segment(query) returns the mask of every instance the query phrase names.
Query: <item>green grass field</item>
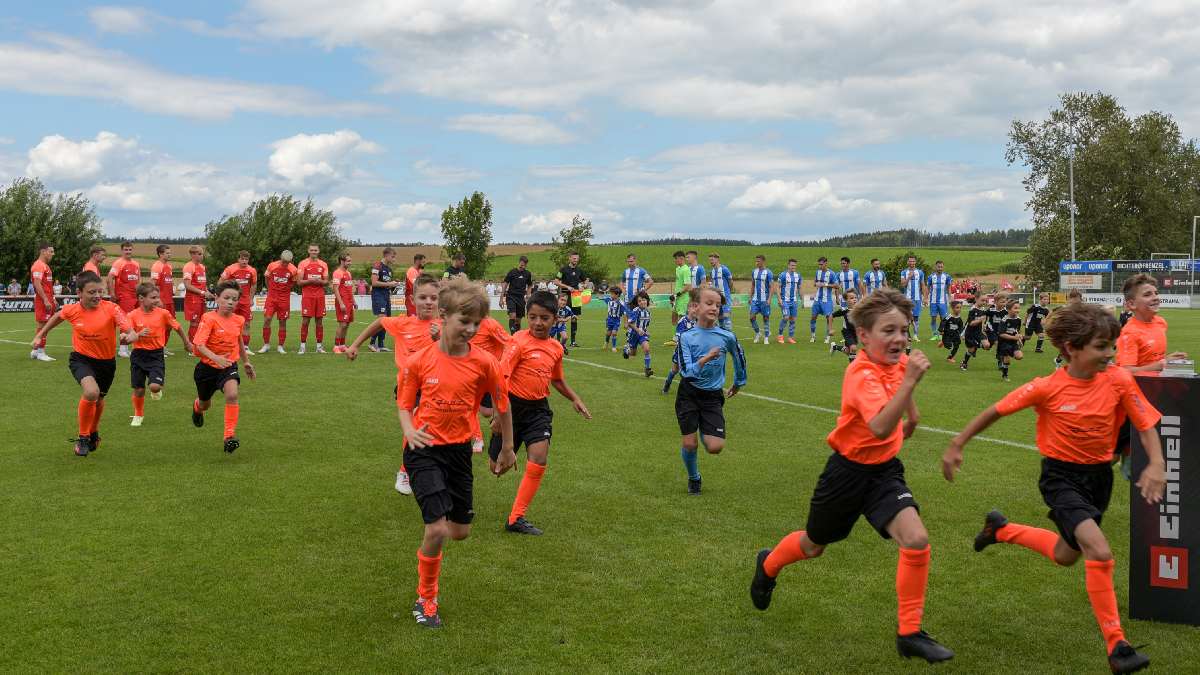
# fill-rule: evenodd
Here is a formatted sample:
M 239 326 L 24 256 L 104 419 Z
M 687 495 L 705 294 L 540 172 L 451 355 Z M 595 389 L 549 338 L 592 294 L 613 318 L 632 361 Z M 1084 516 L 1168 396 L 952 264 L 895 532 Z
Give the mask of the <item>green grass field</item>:
M 823 439 L 833 426 L 845 358 L 828 356 L 823 345 L 747 345 L 750 385 L 726 407 L 730 443 L 723 455 L 702 457 L 704 496 L 687 498 L 671 398 L 660 394 L 661 378 L 641 378 L 641 362 L 600 350 L 602 312 L 589 308 L 566 373 L 596 417 L 585 423 L 559 398 L 550 467 L 529 516 L 547 535 L 531 539 L 500 531 L 520 476 L 489 477 L 481 461 L 477 472 L 475 529 L 470 539 L 447 545 L 441 582 L 443 631 L 421 630 L 411 619 L 421 523 L 416 505 L 392 489 L 401 436 L 390 396 L 395 375 L 391 356 L 366 353 L 355 363 L 332 355 L 258 355 L 259 380 L 242 387 L 242 448 L 230 457 L 221 452 L 219 401 L 203 430 L 189 424 L 192 361 L 184 356 L 169 357 L 166 397 L 148 402 L 145 427 L 129 428 L 128 363 L 121 361 L 102 427 L 103 449 L 84 460 L 70 453 L 78 389 L 65 366 L 70 340 L 65 326 L 50 336 L 51 364 L 28 360 L 31 315 L 0 316 L 0 349 L 7 371 L 0 428 L 0 553 L 4 561 L 0 597 L 0 671 L 683 672 L 919 672 L 926 664 L 899 660 L 894 649 L 896 549 L 861 521 L 848 541 L 784 571 L 769 612 L 753 610 L 747 593 L 755 552 L 804 524 L 809 496 L 829 451 Z M 1082 565 L 1060 569 L 1027 550 L 1001 546 L 976 555 L 970 545 L 986 511 L 999 506 L 1014 520 L 1051 528 L 1038 492 L 1032 412 L 1004 419 L 985 435 L 1011 444 L 975 441 L 958 482 L 945 484 L 938 468 L 947 435 L 1020 382 L 1052 370 L 1051 354 L 1032 355 L 1013 367 L 1013 385 L 1002 384 L 989 352 L 965 375 L 934 352 L 935 367 L 917 390 L 923 425 L 901 454 L 930 534 L 934 553 L 924 627 L 958 653 L 939 673 L 1105 673 L 1104 647 L 1087 602 Z M 1158 673 L 1200 671 L 1200 629 L 1124 619 L 1132 643 L 1146 644 Z M 1129 489 L 1120 479 L 1104 525 L 1116 552 L 1118 597 L 1126 613 Z M 1173 347 L 1200 352 L 1200 313 L 1168 312 Z M 656 313 L 653 364 L 661 375 L 669 366 L 668 315 Z M 737 310 L 736 329 L 748 343 L 745 310 Z

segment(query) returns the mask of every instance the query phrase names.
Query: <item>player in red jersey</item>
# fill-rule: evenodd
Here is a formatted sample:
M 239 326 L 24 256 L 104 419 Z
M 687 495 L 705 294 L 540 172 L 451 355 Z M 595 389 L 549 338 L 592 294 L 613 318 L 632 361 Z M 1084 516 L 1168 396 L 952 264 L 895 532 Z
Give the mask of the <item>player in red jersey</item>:
M 335 335 L 334 353 L 343 353 L 347 350 L 346 343 L 346 337 L 349 326 L 354 320 L 355 310 L 355 304 L 352 274 L 349 269 L 351 258 L 349 253 L 343 253 L 338 260 L 338 267 L 333 271 L 332 278 L 333 294 L 336 308 L 335 315 L 338 325 Z
M 491 393 L 496 404 L 501 448 L 492 473 L 502 475 L 516 463 L 512 442 L 512 422 L 503 378 L 496 360 L 481 349 L 473 349 L 469 343 L 490 305 L 482 290 L 463 279 L 451 279 L 440 291 L 438 308 L 443 323 L 438 342 L 414 354 L 404 364 L 397 406 L 405 438 L 404 461 L 410 472 L 415 499 L 425 525 L 423 540 L 417 552 L 418 566 L 417 598 L 412 611 L 419 626 L 439 629 L 439 581 L 443 547 L 447 539 L 462 540 L 468 537 L 473 516 L 473 484 L 470 418 L 476 415 L 484 393 Z
M 116 260 L 110 268 L 108 275 L 109 296 L 126 314 L 134 309 L 137 304 L 136 288 L 141 281 L 141 271 L 140 264 L 132 258 L 133 252 L 133 243 L 126 241 L 121 244 L 121 257 Z M 118 351 L 118 356 L 129 357 L 129 349 L 127 345 L 121 344 Z
M 100 266 L 104 261 L 106 257 L 106 251 L 104 247 L 97 245 L 93 245 L 89 252 L 89 259 L 84 264 L 81 271 L 89 271 L 94 273 L 101 278 L 105 277 L 100 270 Z
M 171 249 L 169 245 L 161 244 L 156 247 L 157 260 L 151 265 L 150 282 L 154 284 L 158 290 L 160 306 L 174 318 L 176 314 L 174 300 L 173 267 L 170 262 Z M 164 340 L 163 347 L 165 356 L 173 355 L 170 351 L 165 349 L 165 345 L 169 338 L 169 331 L 164 333 Z M 141 302 L 141 297 L 139 293 L 139 305 Z
M 262 331 L 263 344 L 258 353 L 266 353 L 270 348 L 270 337 L 271 319 L 277 316 L 279 324 L 277 339 L 277 350 L 281 355 L 286 353 L 284 346 L 286 339 L 286 323 L 290 315 L 291 294 L 299 273 L 297 267 L 292 264 L 293 254 L 290 250 L 283 250 L 278 261 L 271 262 L 266 269 L 267 294 L 264 310 L 264 323 Z
M 173 315 L 161 306 L 161 300 L 158 289 L 154 283 L 144 282 L 137 289 L 139 306 L 127 315 L 130 322 L 139 337 L 133 345 L 130 361 L 133 415 L 130 426 L 139 427 L 143 424 L 145 395 L 148 387 L 152 399 L 159 400 L 162 396 L 162 389 L 165 385 L 165 346 L 171 330 L 178 333 L 188 351 L 192 351 L 192 345 Z
M 183 281 L 185 292 L 183 307 L 184 311 L 184 319 L 189 322 L 188 337 L 193 340 L 201 318 L 206 310 L 206 301 L 216 299 L 208 289 L 207 284 L 206 269 L 203 263 L 204 252 L 200 246 L 194 245 L 189 247 L 189 262 L 183 266 Z
M 73 450 L 77 456 L 85 456 L 99 447 L 98 425 L 104 409 L 104 399 L 114 379 L 116 366 L 117 330 L 121 331 L 120 342 L 127 345 L 138 337 L 123 311 L 114 303 L 102 299 L 105 287 L 100 277 L 90 272 L 82 272 L 75 278 L 80 302 L 65 307 L 49 318 L 35 336 L 33 344 L 41 343 L 53 328 L 64 321 L 71 325 L 73 350 L 69 358 L 69 369 L 83 391 L 78 406 L 78 436 Z
M 220 276 L 218 282 L 231 281 L 235 282 L 238 286 L 240 293 L 234 313 L 243 318 L 242 333 L 243 347 L 249 347 L 249 331 L 252 318 L 252 298 L 257 288 L 258 273 L 256 269 L 249 265 L 250 254 L 246 249 L 238 252 L 237 262 L 226 267 Z
M 212 395 L 220 390 L 225 398 L 223 448 L 226 453 L 233 453 L 241 445 L 236 433 L 239 416 L 239 396 L 240 380 L 238 365 L 239 359 L 251 380 L 255 379 L 255 370 L 250 362 L 245 340 L 239 340 L 244 318 L 235 311 L 239 303 L 240 285 L 231 279 L 218 284 L 216 289 L 217 309 L 206 313 L 196 334 L 195 351 L 200 358 L 193 373 L 198 395 L 193 403 L 192 422 L 197 428 L 204 425 L 204 413 L 210 408 Z
M 47 242 L 42 242 L 39 246 L 38 258 L 32 263 L 30 274 L 31 282 L 35 290 L 34 306 L 35 320 L 35 334 L 39 333 L 48 320 L 57 312 L 57 302 L 53 293 L 53 277 L 49 262 L 53 258 L 55 251 L 54 247 Z M 41 361 L 52 361 L 56 360 L 45 353 L 45 343 L 44 338 L 40 343 L 35 341 L 29 358 Z
M 426 256 L 418 253 L 414 255 L 414 261 L 412 266 L 406 270 L 404 285 L 405 301 L 406 313 L 411 316 L 415 314 L 417 310 L 415 302 L 415 280 L 424 273 L 423 271 L 426 264 Z
M 310 319 L 315 321 L 316 327 L 317 353 L 324 353 L 323 340 L 323 318 L 326 313 L 325 291 L 330 281 L 329 268 L 327 263 L 319 259 L 320 248 L 315 244 L 309 244 L 308 249 L 308 257 L 298 265 L 299 274 L 298 283 L 301 288 L 301 304 L 302 318 L 299 354 L 305 354 Z

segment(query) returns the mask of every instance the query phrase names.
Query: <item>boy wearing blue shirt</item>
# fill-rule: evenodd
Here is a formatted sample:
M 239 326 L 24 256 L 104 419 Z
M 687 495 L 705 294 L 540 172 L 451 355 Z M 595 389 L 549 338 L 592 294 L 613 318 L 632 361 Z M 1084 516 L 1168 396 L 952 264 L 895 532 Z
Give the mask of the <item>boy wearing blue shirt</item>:
M 722 295 L 722 302 L 720 311 L 719 326 L 728 331 L 732 332 L 731 315 L 731 288 L 732 276 L 728 267 L 721 264 L 719 254 L 714 252 L 709 255 L 710 266 L 710 286 Z
M 645 291 L 641 291 L 637 295 L 629 311 L 627 324 L 628 328 L 627 343 L 623 351 L 623 357 L 628 359 L 640 346 L 644 354 L 644 371 L 647 378 L 653 375 L 651 367 L 649 327 L 651 322 L 651 315 L 649 307 L 650 300 L 649 296 Z
M 838 285 L 835 281 L 833 271 L 828 269 L 828 259 L 822 255 L 818 260 L 818 269 L 815 274 L 814 279 L 815 293 L 810 320 L 810 342 L 815 342 L 817 319 L 818 314 L 824 316 L 826 321 L 825 345 L 830 343 L 833 326 L 833 321 L 832 317 L 835 291 Z
M 926 294 L 926 276 L 924 271 L 916 267 L 916 257 L 909 256 L 907 260 L 907 268 L 901 271 L 901 287 L 905 295 L 913 303 L 912 315 L 910 323 L 914 342 L 920 342 L 919 333 L 919 322 L 923 300 Z
M 765 257 L 761 255 L 755 255 L 755 267 L 751 273 L 752 288 L 749 306 L 750 316 L 750 324 L 755 334 L 754 343 L 770 344 L 770 325 L 771 299 L 774 294 L 773 289 L 773 274 L 771 270 L 765 267 Z M 762 334 L 760 331 L 757 318 L 760 314 L 763 318 L 764 324 Z
M 701 438 L 708 453 L 717 454 L 724 448 L 726 434 L 723 407 L 725 398 L 734 396 L 747 382 L 745 357 L 733 333 L 717 326 L 723 299 L 713 288 L 692 290 L 691 301 L 696 307 L 697 326 L 680 335 L 676 351 L 680 367 L 681 383 L 677 391 L 675 408 L 681 434 L 681 456 L 688 475 L 688 495 L 701 494 L 701 477 L 698 469 L 697 452 Z M 726 354 L 732 356 L 734 368 L 734 385 L 724 393 Z
M 682 334 L 695 327 L 696 323 L 695 317 L 696 307 L 695 303 L 691 302 L 691 294 L 689 290 L 687 297 L 688 302 L 685 315 L 676 323 L 675 332 L 673 343 L 677 345 Z M 662 390 L 664 394 L 668 393 L 673 379 L 680 370 L 679 360 L 677 351 L 673 351 L 672 356 L 672 365 L 665 382 Z
M 554 325 L 550 328 L 548 337 L 555 339 L 564 347 L 564 355 L 568 354 L 567 347 L 567 331 L 568 323 L 574 318 L 574 314 L 569 304 L 569 296 L 565 294 L 560 294 L 557 299 L 558 308 Z
M 801 303 L 801 295 L 800 291 L 802 278 L 797 269 L 797 260 L 793 258 L 788 260 L 787 270 L 779 274 L 777 288 L 777 298 L 781 311 L 781 317 L 778 329 L 777 341 L 782 344 L 785 340 L 784 335 L 784 328 L 786 323 L 788 330 L 787 343 L 795 344 L 795 325 L 799 307 Z
M 621 324 L 626 315 L 625 307 L 620 298 L 621 290 L 619 286 L 611 286 L 608 290 L 609 295 L 606 320 L 606 331 L 604 347 L 608 347 L 611 340 L 611 350 L 615 353 L 617 349 L 618 336 L 621 328 Z
M 929 306 L 931 335 L 936 335 L 940 333 L 939 327 L 940 321 L 944 321 L 950 314 L 949 310 L 951 277 L 944 272 L 944 262 L 938 259 L 935 263 L 935 270 L 933 274 L 929 275 L 927 283 L 929 298 Z

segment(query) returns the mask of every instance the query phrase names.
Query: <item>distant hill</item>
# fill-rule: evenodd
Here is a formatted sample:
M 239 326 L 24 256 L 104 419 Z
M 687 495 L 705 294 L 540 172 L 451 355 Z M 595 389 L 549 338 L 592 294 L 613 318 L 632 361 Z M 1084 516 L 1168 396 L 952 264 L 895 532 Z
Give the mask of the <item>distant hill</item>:
M 1032 230 L 1028 229 L 991 230 L 977 230 L 967 233 L 933 233 L 907 228 L 901 229 L 853 234 L 829 238 L 817 241 L 791 241 L 771 242 L 764 245 L 773 246 L 825 246 L 848 247 L 958 247 L 964 246 L 977 247 L 1022 248 L 1027 246 Z

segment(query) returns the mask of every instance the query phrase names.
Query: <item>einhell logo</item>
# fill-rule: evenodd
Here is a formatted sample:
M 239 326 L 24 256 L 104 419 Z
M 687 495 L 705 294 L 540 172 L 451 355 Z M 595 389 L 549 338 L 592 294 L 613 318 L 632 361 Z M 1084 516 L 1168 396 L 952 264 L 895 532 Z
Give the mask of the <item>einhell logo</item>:
M 1159 539 L 1177 541 L 1181 538 L 1182 528 L 1181 497 L 1181 418 L 1177 416 L 1163 416 L 1160 426 L 1160 436 L 1163 441 L 1166 469 L 1166 486 L 1163 500 L 1159 507 Z M 1150 586 L 1186 590 L 1188 586 L 1189 553 L 1186 548 L 1166 546 L 1150 546 Z

